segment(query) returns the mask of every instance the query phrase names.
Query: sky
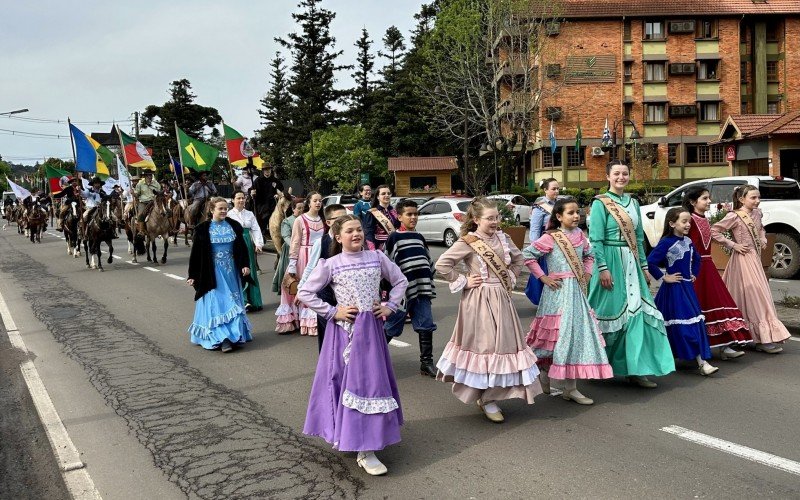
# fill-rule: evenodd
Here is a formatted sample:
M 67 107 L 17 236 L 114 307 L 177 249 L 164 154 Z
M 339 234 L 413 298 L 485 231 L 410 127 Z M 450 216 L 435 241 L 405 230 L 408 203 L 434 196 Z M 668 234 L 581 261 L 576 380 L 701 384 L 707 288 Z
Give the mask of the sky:
M 67 116 L 84 132 L 108 132 L 116 120 L 124 131 L 133 129 L 132 115 L 151 104 L 163 104 L 168 98 L 169 83 L 184 77 L 190 81 L 198 104 L 217 108 L 226 123 L 247 137 L 260 127 L 259 102 L 269 88 L 269 63 L 280 46 L 273 40 L 297 29 L 290 14 L 297 11 L 297 0 L 225 1 L 187 0 L 123 2 L 89 0 L 75 1 L 51 0 L 23 2 L 0 0 L 3 22 L 0 31 L 0 113 L 26 108 L 30 111 L 12 117 L 0 116 L 0 156 L 13 163 L 31 164 L 48 157 L 72 158 L 67 122 Z M 374 42 L 372 49 L 377 54 L 385 29 L 395 24 L 408 39 L 422 0 L 324 0 L 323 7 L 336 13 L 331 29 L 338 50 L 344 51 L 340 64 L 354 64 L 356 55 L 354 44 L 365 26 Z M 11 135 L 11 131 L 59 135 L 63 138 L 36 138 Z M 352 80 L 348 71 L 337 75 L 339 89 L 351 86 Z M 64 120 L 57 124 L 29 119 Z M 376 70 L 383 64 L 376 59 Z

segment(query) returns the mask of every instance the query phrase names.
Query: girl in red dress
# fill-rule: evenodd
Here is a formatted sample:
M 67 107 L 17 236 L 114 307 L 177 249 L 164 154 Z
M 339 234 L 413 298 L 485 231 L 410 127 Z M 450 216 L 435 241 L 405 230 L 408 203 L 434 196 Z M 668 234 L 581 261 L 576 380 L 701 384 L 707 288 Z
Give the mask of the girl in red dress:
M 701 255 L 701 267 L 694 287 L 705 319 L 710 347 L 718 349 L 721 359 L 726 360 L 742 356 L 745 352 L 734 350 L 732 346 L 739 346 L 754 342 L 741 312 L 722 280 L 711 258 L 711 227 L 704 214 L 710 207 L 712 201 L 708 190 L 702 186 L 688 188 L 683 200 L 683 207 L 692 214 L 689 236 L 694 246 Z

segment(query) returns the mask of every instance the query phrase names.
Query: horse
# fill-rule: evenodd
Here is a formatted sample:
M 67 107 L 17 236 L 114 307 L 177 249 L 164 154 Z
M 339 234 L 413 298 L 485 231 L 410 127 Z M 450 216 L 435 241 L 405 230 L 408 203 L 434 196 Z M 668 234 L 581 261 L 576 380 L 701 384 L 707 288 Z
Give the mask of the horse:
M 32 205 L 26 219 L 26 224 L 30 239 L 32 243 L 36 242 L 41 243 L 41 236 L 47 225 L 47 211 L 38 201 Z
M 21 204 L 16 204 L 14 211 L 14 220 L 16 221 L 18 234 L 22 235 L 26 235 L 27 223 L 25 213 L 25 207 Z
M 292 203 L 292 188 L 290 187 L 285 193 L 280 191 L 276 195 L 276 206 L 269 219 L 269 230 L 271 239 L 275 248 L 276 253 L 280 255 L 283 244 L 280 228 L 283 221 L 286 217 L 286 213 Z
M 187 204 L 187 207 L 184 211 L 184 222 L 186 227 L 185 238 L 187 246 L 190 232 L 193 234 L 195 223 L 193 216 L 192 212 Z M 208 200 L 200 207 L 198 219 L 196 223 L 199 224 L 208 220 L 209 216 L 208 204 Z
M 145 245 L 148 261 L 158 265 L 158 260 L 156 250 L 156 238 L 161 236 L 164 242 L 164 249 L 160 264 L 165 264 L 167 261 L 167 252 L 169 244 L 169 234 L 172 227 L 172 206 L 174 201 L 161 193 L 156 195 L 153 201 L 153 206 L 145 222 Z M 139 253 L 134 251 L 133 262 L 137 262 L 136 254 Z M 150 252 L 152 246 L 152 260 Z
M 4 207 L 3 217 L 6 221 L 3 226 L 3 230 L 6 230 L 8 225 L 12 223 L 17 223 L 16 218 L 16 203 L 10 203 Z
M 78 225 L 83 208 L 82 200 L 79 202 L 72 202 L 68 208 L 63 221 L 62 228 L 67 246 L 67 254 L 76 258 L 80 256 L 80 247 L 81 239 L 78 229 Z
M 116 233 L 118 220 L 116 218 L 115 210 L 119 200 L 114 198 L 104 198 L 94 212 L 88 221 L 81 221 L 81 232 L 83 239 L 86 258 L 86 264 L 88 268 L 103 270 L 101 255 L 101 243 L 105 242 L 108 246 L 109 255 L 106 263 L 111 264 L 113 261 L 113 239 Z
M 173 201 L 172 218 L 172 229 L 170 233 L 173 239 L 173 244 L 177 245 L 177 241 L 184 218 L 185 206 L 186 202 L 185 200 Z M 184 238 L 186 246 L 189 246 L 188 237 L 188 231 L 184 231 Z

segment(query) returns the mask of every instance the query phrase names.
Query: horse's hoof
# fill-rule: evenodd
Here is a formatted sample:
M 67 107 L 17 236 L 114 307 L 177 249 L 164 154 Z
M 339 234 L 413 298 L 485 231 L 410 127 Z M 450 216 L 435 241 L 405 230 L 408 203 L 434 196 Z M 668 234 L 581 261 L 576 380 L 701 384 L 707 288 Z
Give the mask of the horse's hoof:
M 167 261 L 166 258 L 162 258 L 161 260 L 161 264 L 166 264 Z

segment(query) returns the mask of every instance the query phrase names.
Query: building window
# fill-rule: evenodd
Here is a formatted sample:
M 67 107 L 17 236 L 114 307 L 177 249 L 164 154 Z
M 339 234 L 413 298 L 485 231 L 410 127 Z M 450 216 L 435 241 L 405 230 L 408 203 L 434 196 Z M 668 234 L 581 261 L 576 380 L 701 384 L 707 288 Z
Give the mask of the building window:
M 778 77 L 779 65 L 778 61 L 766 61 L 766 66 L 767 82 L 778 82 Z
M 553 155 L 550 148 L 548 147 L 542 149 L 543 159 L 543 168 L 549 168 L 560 167 L 562 166 L 561 151 L 562 146 L 557 146 L 556 149 L 555 155 Z
M 644 62 L 644 82 L 651 82 L 656 81 L 658 82 L 666 80 L 666 62 Z
M 632 63 L 630 62 L 625 62 L 624 65 L 624 82 L 631 82 L 632 80 Z
M 661 40 L 665 39 L 664 21 L 644 21 L 644 40 Z
M 719 60 L 701 60 L 698 65 L 697 80 L 719 80 Z
M 747 43 L 748 37 L 748 26 L 744 23 L 740 23 L 740 43 Z
M 437 186 L 437 176 L 413 176 L 409 178 L 410 188 L 412 190 L 429 190 Z
M 623 40 L 626 41 L 630 41 L 632 40 L 631 29 L 631 23 L 630 19 L 625 19 L 623 22 Z
M 719 116 L 720 116 L 719 109 L 719 102 L 699 102 L 698 119 L 699 122 L 716 122 L 720 121 Z
M 706 20 L 702 19 L 696 22 L 696 31 L 695 35 L 697 39 L 714 39 L 718 38 L 718 21 L 715 19 Z
M 577 149 L 573 146 L 567 146 L 567 166 L 572 168 L 579 167 L 583 166 L 585 159 L 585 147 L 577 148 Z
M 666 104 L 662 103 L 657 104 L 644 104 L 645 116 L 645 123 L 666 123 Z
M 780 39 L 780 30 L 779 21 L 774 20 L 766 22 L 766 40 L 769 42 L 778 42 Z
M 679 144 L 673 143 L 668 144 L 667 152 L 668 162 L 669 165 L 674 165 L 678 164 L 678 154 Z
M 747 114 L 748 112 L 748 110 L 747 101 L 741 101 L 741 107 L 740 112 L 743 114 Z
M 630 120 L 631 120 L 633 104 L 631 103 L 624 103 L 623 108 L 623 115 L 625 119 Z
M 768 102 L 767 105 L 767 113 L 770 114 L 780 114 L 780 108 L 781 110 L 780 102 Z
M 696 144 L 686 145 L 686 164 L 725 164 L 725 156 L 724 145 L 717 145 L 711 146 Z
M 744 83 L 746 84 L 748 80 L 748 67 L 747 62 L 741 62 L 740 65 L 740 83 Z

